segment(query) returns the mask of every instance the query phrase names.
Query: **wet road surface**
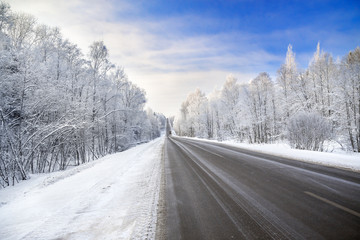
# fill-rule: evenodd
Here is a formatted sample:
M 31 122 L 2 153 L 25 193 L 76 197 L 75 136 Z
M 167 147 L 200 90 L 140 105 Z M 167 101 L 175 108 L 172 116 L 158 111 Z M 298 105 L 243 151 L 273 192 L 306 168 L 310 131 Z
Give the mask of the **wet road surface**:
M 221 144 L 176 137 L 169 135 L 165 142 L 165 175 L 166 187 L 165 192 L 166 212 L 166 239 L 319 239 L 360 239 L 360 174 L 352 172 L 271 156 Z

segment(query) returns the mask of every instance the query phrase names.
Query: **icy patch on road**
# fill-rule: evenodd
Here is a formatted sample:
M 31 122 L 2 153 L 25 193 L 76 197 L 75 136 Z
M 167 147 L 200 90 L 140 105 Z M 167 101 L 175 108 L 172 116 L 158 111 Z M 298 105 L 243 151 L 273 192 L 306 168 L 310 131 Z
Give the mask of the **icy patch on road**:
M 259 152 L 276 156 L 283 157 L 306 162 L 327 166 L 353 171 L 360 172 L 360 153 L 356 153 L 340 151 L 334 152 L 321 152 L 305 150 L 292 149 L 289 145 L 284 143 L 278 144 L 255 144 L 239 143 L 232 141 L 228 141 L 220 142 L 215 140 L 211 140 L 195 138 L 198 140 L 221 143 L 228 145 Z
M 154 239 L 156 230 L 157 208 L 159 197 L 161 174 L 161 155 L 164 136 L 149 143 L 138 146 L 123 152 L 107 156 L 96 161 L 66 171 L 33 176 L 30 180 L 22 182 L 13 187 L 10 187 L 0 190 L 0 239 L 146 239 Z

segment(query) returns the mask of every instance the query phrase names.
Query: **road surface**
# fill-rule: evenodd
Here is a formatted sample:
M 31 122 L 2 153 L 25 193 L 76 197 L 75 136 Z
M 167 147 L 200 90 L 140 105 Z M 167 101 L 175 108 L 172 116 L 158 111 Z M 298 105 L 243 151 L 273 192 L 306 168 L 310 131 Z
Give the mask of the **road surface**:
M 165 173 L 166 187 L 165 192 L 166 212 L 166 233 L 167 239 L 320 239 L 360 239 L 360 174 L 352 172 L 275 157 L 217 143 L 212 143 L 171 136 L 168 130 L 168 136 L 165 141 Z

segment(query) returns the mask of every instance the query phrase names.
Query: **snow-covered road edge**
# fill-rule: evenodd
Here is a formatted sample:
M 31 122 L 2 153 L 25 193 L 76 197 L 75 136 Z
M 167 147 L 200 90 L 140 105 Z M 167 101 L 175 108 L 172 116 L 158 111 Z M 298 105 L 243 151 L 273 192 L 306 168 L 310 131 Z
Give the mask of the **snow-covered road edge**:
M 139 145 L 126 151 L 106 156 L 96 161 L 65 171 L 35 176 L 31 179 L 20 183 L 14 186 L 0 190 L 0 239 L 154 239 L 157 225 L 158 205 L 160 194 L 162 169 L 161 167 L 164 136 L 151 142 Z
M 225 141 L 221 142 L 216 140 L 212 140 L 197 138 L 189 138 L 203 141 L 210 142 L 214 142 L 236 147 L 250 150 L 272 155 L 275 156 L 282 157 L 294 160 L 306 162 L 325 166 L 332 167 L 355 172 L 360 172 L 360 153 L 345 152 L 341 153 L 325 152 L 320 152 L 304 150 L 293 149 L 287 144 L 253 144 L 239 143 L 232 141 Z

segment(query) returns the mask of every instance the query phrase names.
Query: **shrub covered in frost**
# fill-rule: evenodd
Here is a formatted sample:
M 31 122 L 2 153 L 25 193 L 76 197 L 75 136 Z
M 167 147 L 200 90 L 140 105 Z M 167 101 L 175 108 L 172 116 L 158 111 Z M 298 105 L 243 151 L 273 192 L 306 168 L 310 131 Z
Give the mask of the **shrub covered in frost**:
M 302 112 L 290 117 L 287 128 L 287 136 L 290 144 L 292 148 L 301 149 L 311 150 L 316 151 L 322 151 L 324 141 L 331 138 L 331 126 L 329 122 L 323 117 L 317 113 L 312 113 Z

